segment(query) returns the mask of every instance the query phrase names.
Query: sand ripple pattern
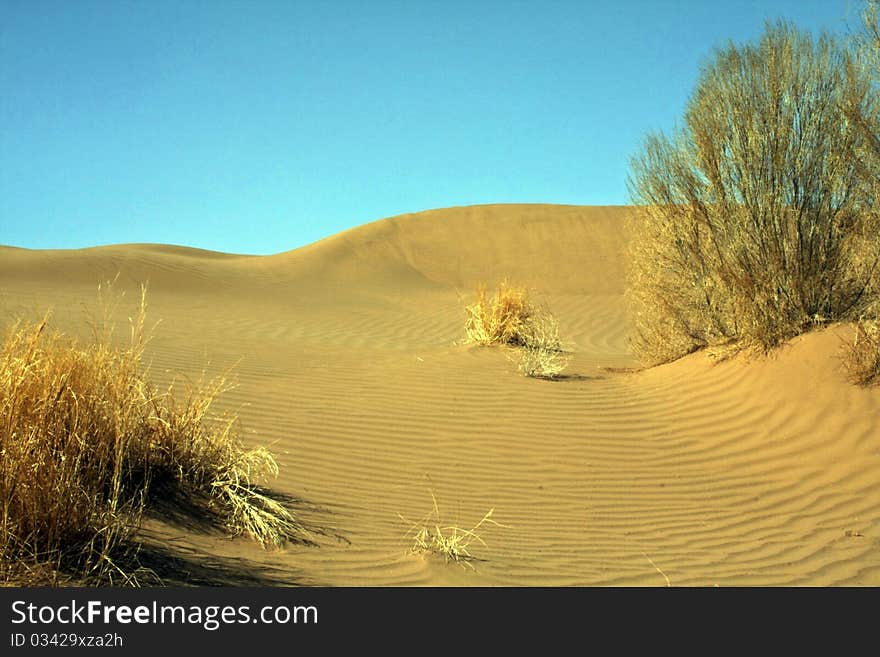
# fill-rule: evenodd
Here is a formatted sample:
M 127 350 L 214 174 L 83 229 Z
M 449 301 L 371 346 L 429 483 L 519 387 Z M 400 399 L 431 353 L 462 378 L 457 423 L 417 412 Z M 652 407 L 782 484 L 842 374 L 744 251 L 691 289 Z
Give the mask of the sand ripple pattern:
M 618 336 L 588 334 L 592 320 L 581 319 L 582 334 L 568 380 L 547 382 L 522 378 L 502 350 L 454 345 L 455 327 L 425 331 L 374 326 L 376 343 L 335 340 L 331 332 L 323 346 L 257 332 L 249 320 L 216 327 L 214 354 L 251 354 L 237 367 L 240 385 L 227 400 L 260 441 L 272 443 L 284 460 L 280 486 L 332 510 L 330 523 L 347 539 L 315 549 L 291 548 L 288 562 L 333 585 L 667 585 L 783 585 L 877 584 L 880 579 L 877 541 L 880 518 L 878 395 L 847 387 L 835 367 L 835 336 L 809 336 L 778 360 L 716 363 L 703 354 L 644 373 L 621 373 L 605 365 L 624 361 Z M 488 529 L 476 572 L 407 553 L 405 518 L 418 521 L 430 511 L 432 490 L 450 522 L 469 527 L 493 506 L 498 520 L 509 527 Z M 166 345 L 156 351 L 156 366 L 198 370 L 201 356 Z M 562 307 L 571 316 L 586 318 L 598 302 L 588 298 Z M 817 370 L 798 379 L 800 363 L 812 359 Z M 412 326 L 431 325 L 432 316 L 424 313 Z
M 427 217 L 402 218 L 365 227 L 296 252 L 263 258 L 219 256 L 161 247 L 121 247 L 78 254 L 0 252 L 0 311 L 6 319 L 52 304 L 56 326 L 85 335 L 81 305 L 93 301 L 92 283 L 114 263 L 128 269 L 130 284 L 147 277 L 158 282 L 151 295 L 151 317 L 162 320 L 149 351 L 154 376 L 161 381 L 233 367 L 239 385 L 224 398 L 223 407 L 239 412 L 248 440 L 273 447 L 283 468 L 274 486 L 314 506 L 304 514 L 334 534 L 317 547 L 292 546 L 273 553 L 176 528 L 150 527 L 186 549 L 205 554 L 229 553 L 262 563 L 298 582 L 331 585 L 649 585 L 880 585 L 880 390 L 860 390 L 845 383 L 837 355 L 845 327 L 804 336 L 770 358 L 735 358 L 721 362 L 701 353 L 649 371 L 634 371 L 621 284 L 620 239 L 615 212 L 578 210 L 565 208 L 558 233 L 549 229 L 552 210 L 531 207 L 516 220 L 516 206 L 489 206 Z M 532 270 L 560 323 L 574 353 L 567 378 L 553 383 L 522 377 L 504 350 L 462 346 L 462 294 L 484 272 L 501 274 L 514 259 L 525 277 Z M 488 546 L 474 546 L 476 571 L 408 552 L 407 524 L 430 513 L 432 491 L 447 522 L 470 528 L 491 508 L 504 527 L 489 527 L 483 535 Z M 581 252 L 565 251 L 559 268 L 544 266 L 573 236 L 593 242 Z M 498 225 L 517 226 L 517 241 L 488 243 Z M 457 258 L 457 243 L 475 226 L 466 261 Z M 442 243 L 446 217 L 453 237 Z M 472 261 L 480 254 L 493 254 L 490 262 Z M 528 271 L 529 253 L 541 266 Z

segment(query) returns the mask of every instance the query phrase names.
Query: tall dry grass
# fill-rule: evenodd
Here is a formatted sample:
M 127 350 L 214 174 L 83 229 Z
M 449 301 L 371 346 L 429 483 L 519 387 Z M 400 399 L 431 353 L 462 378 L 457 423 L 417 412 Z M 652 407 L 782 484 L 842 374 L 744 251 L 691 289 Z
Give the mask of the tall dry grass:
M 475 302 L 465 307 L 466 317 L 465 324 L 466 342 L 483 346 L 500 345 L 521 346 L 529 340 L 530 328 L 536 312 L 529 300 L 526 288 L 502 281 L 493 295 L 488 296 L 485 283 L 478 284 Z
M 5 333 L 0 348 L 0 499 L 2 526 L 0 533 L 0 582 L 58 583 L 67 580 L 85 583 L 136 584 L 136 536 L 144 513 L 158 496 L 184 496 L 222 520 L 233 533 L 245 533 L 267 547 L 307 536 L 298 520 L 259 485 L 278 471 L 272 455 L 263 448 L 248 449 L 238 440 L 235 417 L 215 416 L 211 405 L 228 387 L 222 378 L 202 387 L 192 388 L 180 399 L 173 387 L 160 392 L 150 381 L 142 359 L 148 337 L 145 330 L 145 301 L 142 295 L 140 310 L 132 322 L 130 339 L 125 347 L 114 346 L 110 331 L 95 331 L 95 341 L 85 345 L 50 329 L 48 317 L 35 324 L 16 324 Z
M 851 52 L 826 35 L 814 39 L 783 23 L 767 27 L 758 43 L 720 48 L 704 66 L 686 111 L 684 128 L 672 137 L 649 135 L 640 154 L 633 159 L 630 189 L 641 214 L 635 222 L 629 297 L 635 327 L 633 347 L 647 363 L 662 363 L 703 347 L 731 343 L 766 350 L 819 324 L 861 316 L 879 292 L 880 222 L 873 209 L 880 166 L 865 156 L 872 137 L 846 117 L 847 112 L 877 126 L 878 104 L 867 70 L 856 62 Z

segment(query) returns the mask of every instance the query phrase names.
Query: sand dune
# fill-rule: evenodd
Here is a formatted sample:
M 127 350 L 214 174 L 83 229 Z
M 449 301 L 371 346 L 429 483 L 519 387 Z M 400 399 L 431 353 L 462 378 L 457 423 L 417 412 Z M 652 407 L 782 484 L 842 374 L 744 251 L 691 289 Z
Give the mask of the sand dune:
M 130 299 L 138 283 L 149 281 L 150 318 L 161 321 L 150 349 L 153 377 L 166 382 L 178 371 L 191 376 L 235 366 L 239 385 L 223 402 L 240 413 L 249 442 L 272 445 L 283 469 L 275 487 L 303 500 L 305 518 L 336 533 L 316 547 L 294 546 L 269 553 L 249 544 L 151 519 L 145 531 L 189 555 L 244 559 L 249 569 L 269 568 L 280 582 L 334 585 L 879 585 L 880 574 L 880 392 L 847 385 L 836 356 L 847 326 L 803 336 L 768 358 L 735 358 L 718 363 L 705 353 L 650 370 L 633 372 L 623 303 L 627 208 L 497 205 L 438 210 L 377 221 L 296 250 L 269 256 L 241 256 L 159 245 L 128 245 L 69 251 L 34 251 L 0 247 L 0 317 L 33 316 L 52 306 L 55 326 L 78 334 L 85 331 L 83 304 L 93 304 L 96 285 L 117 274 Z M 534 288 L 554 311 L 575 352 L 566 379 L 552 382 L 524 378 L 500 350 L 462 346 L 463 304 L 479 281 L 498 281 L 506 276 Z M 476 571 L 407 552 L 407 519 L 419 520 L 432 510 L 432 491 L 446 520 L 470 528 L 492 507 L 503 526 L 486 528 L 486 546 L 473 545 Z

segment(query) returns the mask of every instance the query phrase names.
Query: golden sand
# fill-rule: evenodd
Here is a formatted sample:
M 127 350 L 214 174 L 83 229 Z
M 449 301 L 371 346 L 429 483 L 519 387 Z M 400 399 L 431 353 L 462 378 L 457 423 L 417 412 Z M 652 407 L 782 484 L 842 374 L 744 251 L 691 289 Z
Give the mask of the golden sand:
M 149 319 L 161 321 L 148 351 L 152 377 L 162 383 L 178 372 L 194 377 L 234 367 L 240 385 L 220 402 L 239 412 L 249 442 L 268 445 L 278 456 L 281 474 L 274 487 L 303 501 L 302 516 L 332 533 L 318 547 L 296 546 L 265 552 L 250 542 L 200 533 L 154 518 L 143 531 L 185 554 L 208 558 L 236 558 L 242 568 L 271 568 L 279 582 L 327 585 L 880 585 L 880 390 L 850 386 L 837 355 L 847 326 L 802 336 L 766 358 L 736 357 L 722 362 L 703 352 L 648 371 L 634 371 L 623 299 L 627 208 L 524 205 L 494 205 L 438 210 L 377 221 L 293 251 L 271 256 L 240 256 L 158 245 L 126 245 L 67 251 L 35 251 L 0 247 L 0 319 L 39 316 L 52 307 L 55 328 L 86 335 L 84 307 L 94 306 L 98 284 L 117 275 L 133 304 L 139 283 L 148 282 Z M 560 319 L 560 332 L 575 351 L 564 379 L 548 382 L 523 377 L 501 350 L 462 345 L 464 310 L 477 284 L 506 278 L 532 288 Z M 433 511 L 432 492 L 445 521 L 469 529 L 491 508 L 498 523 L 480 528 L 486 545 L 471 543 L 474 569 L 411 552 L 406 518 L 417 522 Z

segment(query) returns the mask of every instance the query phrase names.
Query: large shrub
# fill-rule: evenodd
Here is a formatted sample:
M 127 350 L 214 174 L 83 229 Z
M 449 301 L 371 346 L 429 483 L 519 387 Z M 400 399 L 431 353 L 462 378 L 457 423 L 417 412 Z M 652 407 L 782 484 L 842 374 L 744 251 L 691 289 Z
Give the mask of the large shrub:
M 629 293 L 634 319 L 634 349 L 644 360 L 654 363 L 670 360 L 705 346 L 732 343 L 769 348 L 822 322 L 859 317 L 875 295 L 878 248 L 877 218 L 870 212 L 878 168 L 864 154 L 872 135 L 854 122 L 874 124 L 878 112 L 867 69 L 828 35 L 815 39 L 784 23 L 768 26 L 758 43 L 723 47 L 704 65 L 685 114 L 683 127 L 671 137 L 649 134 L 640 153 L 633 160 L 629 184 L 634 203 L 640 208 L 634 228 Z

